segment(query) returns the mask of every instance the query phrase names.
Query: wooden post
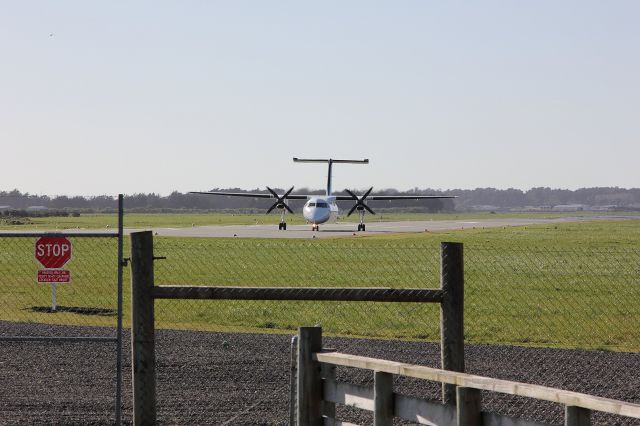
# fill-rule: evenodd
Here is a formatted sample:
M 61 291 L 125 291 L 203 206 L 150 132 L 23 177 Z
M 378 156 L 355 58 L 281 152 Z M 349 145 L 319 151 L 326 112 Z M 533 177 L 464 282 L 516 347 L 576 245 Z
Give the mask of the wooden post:
M 319 426 L 323 424 L 322 411 L 322 384 L 320 368 L 320 364 L 312 358 L 313 354 L 322 350 L 322 329 L 319 327 L 299 327 L 298 354 L 298 375 L 297 398 L 297 424 L 301 426 Z
M 565 408 L 565 426 L 587 426 L 591 425 L 591 411 L 582 407 L 572 406 L 567 405 Z
M 290 426 L 296 426 L 296 395 L 297 373 L 298 370 L 297 365 L 298 339 L 298 336 L 293 336 L 291 340 L 290 361 L 290 384 L 289 405 L 290 413 L 289 422 Z
M 131 274 L 132 296 L 132 331 L 131 336 L 134 425 L 152 425 L 156 423 L 156 387 L 154 341 L 154 309 L 153 288 L 154 284 L 153 263 L 153 239 L 151 231 L 131 233 Z
M 339 424 L 336 420 L 336 405 L 335 403 L 324 400 L 324 390 L 323 392 L 322 413 L 324 422 L 322 426 L 334 426 Z M 335 374 L 336 366 L 328 364 L 321 364 L 321 376 L 324 381 L 327 381 L 332 383 L 335 382 Z
M 478 426 L 482 425 L 481 398 L 481 391 L 477 389 L 464 387 L 457 387 L 457 426 Z
M 463 243 L 442 242 L 441 247 L 441 287 L 444 294 L 441 306 L 441 368 L 445 370 L 464 372 L 464 300 Z M 442 396 L 444 404 L 455 404 L 456 398 L 456 392 L 455 385 L 449 384 L 443 384 Z
M 393 375 L 385 372 L 375 371 L 374 374 L 374 426 L 389 426 L 393 425 L 394 409 L 393 382 Z

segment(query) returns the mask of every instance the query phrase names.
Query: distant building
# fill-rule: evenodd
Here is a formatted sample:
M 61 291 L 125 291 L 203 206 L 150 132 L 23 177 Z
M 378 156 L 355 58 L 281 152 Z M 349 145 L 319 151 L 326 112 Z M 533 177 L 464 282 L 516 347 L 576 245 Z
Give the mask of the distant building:
M 565 205 L 556 205 L 550 210 L 557 212 L 567 212 L 584 211 L 586 208 L 586 206 L 582 204 L 567 204 Z
M 14 209 L 10 206 L 6 205 L 2 206 L 0 206 L 0 211 L 3 211 L 12 210 Z
M 47 211 L 49 210 L 48 207 L 44 206 L 30 206 L 26 208 L 27 211 L 32 212 L 36 212 Z
M 472 211 L 492 211 L 501 210 L 501 207 L 490 205 L 474 205 L 470 207 L 471 212 Z

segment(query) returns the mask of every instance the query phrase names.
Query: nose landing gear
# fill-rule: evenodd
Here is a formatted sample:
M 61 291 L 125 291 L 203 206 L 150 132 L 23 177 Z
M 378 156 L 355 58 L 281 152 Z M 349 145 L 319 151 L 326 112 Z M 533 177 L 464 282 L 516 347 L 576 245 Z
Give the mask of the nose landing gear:
M 312 231 L 319 231 L 319 225 L 317 224 L 313 224 L 312 227 Z

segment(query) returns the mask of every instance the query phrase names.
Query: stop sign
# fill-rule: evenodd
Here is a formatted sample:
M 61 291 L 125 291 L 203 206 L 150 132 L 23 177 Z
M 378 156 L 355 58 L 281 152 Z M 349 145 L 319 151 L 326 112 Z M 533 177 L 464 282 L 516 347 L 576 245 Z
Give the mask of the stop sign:
M 35 258 L 46 268 L 61 268 L 71 259 L 72 247 L 71 242 L 65 237 L 40 237 L 35 244 Z

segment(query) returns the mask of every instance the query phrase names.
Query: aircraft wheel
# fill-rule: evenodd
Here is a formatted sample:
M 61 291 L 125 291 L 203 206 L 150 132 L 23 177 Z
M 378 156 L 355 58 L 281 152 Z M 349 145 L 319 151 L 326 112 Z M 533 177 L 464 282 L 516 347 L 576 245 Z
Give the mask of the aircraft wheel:
M 282 229 L 285 230 L 287 229 L 287 224 L 285 223 L 283 223 Z
M 362 231 L 365 232 L 366 230 L 364 222 L 362 225 Z

